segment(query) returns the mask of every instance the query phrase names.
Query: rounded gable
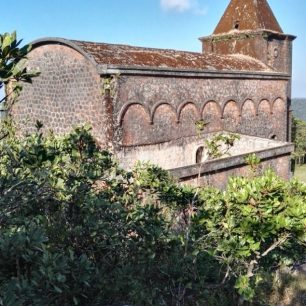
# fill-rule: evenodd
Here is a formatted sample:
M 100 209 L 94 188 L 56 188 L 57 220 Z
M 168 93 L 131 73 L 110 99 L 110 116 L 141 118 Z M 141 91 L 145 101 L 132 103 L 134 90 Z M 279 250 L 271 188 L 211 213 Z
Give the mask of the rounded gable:
M 41 46 L 46 45 L 62 45 L 70 48 L 76 51 L 80 54 L 84 56 L 88 61 L 92 63 L 94 67 L 97 67 L 97 63 L 92 55 L 79 46 L 71 40 L 55 37 L 45 37 L 47 38 L 42 38 L 35 40 L 29 44 L 33 47 L 32 48 L 31 51 Z

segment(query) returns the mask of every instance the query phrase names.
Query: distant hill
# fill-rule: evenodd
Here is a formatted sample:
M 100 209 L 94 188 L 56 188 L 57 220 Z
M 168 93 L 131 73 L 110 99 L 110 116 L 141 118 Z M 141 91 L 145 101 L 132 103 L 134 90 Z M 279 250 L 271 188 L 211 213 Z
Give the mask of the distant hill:
M 292 105 L 293 115 L 297 118 L 306 121 L 306 98 L 295 98 L 293 99 L 292 100 Z

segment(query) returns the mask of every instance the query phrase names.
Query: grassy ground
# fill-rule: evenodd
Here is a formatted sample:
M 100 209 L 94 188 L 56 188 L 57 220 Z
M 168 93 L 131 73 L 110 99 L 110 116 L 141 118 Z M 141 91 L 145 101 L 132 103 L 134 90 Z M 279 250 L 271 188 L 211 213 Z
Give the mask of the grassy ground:
M 299 166 L 296 167 L 295 176 L 296 177 L 301 180 L 305 182 L 306 184 L 306 163 L 305 165 Z

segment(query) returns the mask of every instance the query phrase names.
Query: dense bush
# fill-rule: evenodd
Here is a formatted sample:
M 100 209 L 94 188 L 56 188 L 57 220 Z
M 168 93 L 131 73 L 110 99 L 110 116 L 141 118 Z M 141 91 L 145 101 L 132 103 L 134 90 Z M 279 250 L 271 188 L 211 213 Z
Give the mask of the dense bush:
M 0 141 L 0 305 L 213 305 L 232 305 L 238 303 L 234 300 L 240 295 L 240 301 L 254 298 L 265 273 L 276 270 L 281 264 L 290 264 L 303 255 L 302 245 L 305 241 L 306 211 L 306 187 L 296 182 L 285 183 L 270 171 L 258 178 L 232 178 L 225 192 L 210 188 L 195 188 L 178 185 L 167 172 L 153 165 L 139 164 L 131 171 L 123 171 L 108 152 L 100 150 L 86 127 L 78 128 L 64 137 L 53 136 L 52 132 L 43 136 L 39 122 L 36 133 L 17 138 L 12 127 L 5 127 L 3 132 L 6 137 Z
M 186 287 L 193 284 L 194 275 L 190 274 L 191 270 L 196 268 L 190 257 L 184 255 L 184 249 L 180 236 L 181 226 L 176 221 L 180 213 L 193 196 L 191 190 L 178 187 L 164 170 L 154 167 L 138 166 L 131 172 L 126 172 L 120 169 L 109 154 L 98 149 L 93 139 L 85 128 L 80 128 L 63 138 L 55 137 L 51 134 L 43 136 L 38 127 L 38 133 L 17 139 L 12 131 L 5 132 L 7 136 L 0 144 L 0 287 L 1 305 L 103 305 L 123 303 L 163 305 L 186 297 Z

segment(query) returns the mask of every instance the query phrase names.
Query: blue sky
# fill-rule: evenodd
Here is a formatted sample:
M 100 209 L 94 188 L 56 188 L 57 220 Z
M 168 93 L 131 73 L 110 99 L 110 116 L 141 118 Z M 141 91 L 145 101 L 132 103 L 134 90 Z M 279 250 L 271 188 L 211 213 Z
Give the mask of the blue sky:
M 25 43 L 44 37 L 60 37 L 84 40 L 114 43 L 121 43 L 142 46 L 161 48 L 166 48 L 195 51 L 201 51 L 201 46 L 198 37 L 210 35 L 213 31 L 230 0 L 86 0 L 29 0 L 25 1 L 15 0 L 6 5 L 5 11 L 2 11 L 0 22 L 0 32 L 9 32 L 16 30 L 19 38 L 23 38 Z M 285 33 L 299 36 L 294 43 L 293 76 L 293 97 L 306 97 L 306 81 L 304 77 L 306 70 L 306 0 L 270 0 L 269 3 Z

